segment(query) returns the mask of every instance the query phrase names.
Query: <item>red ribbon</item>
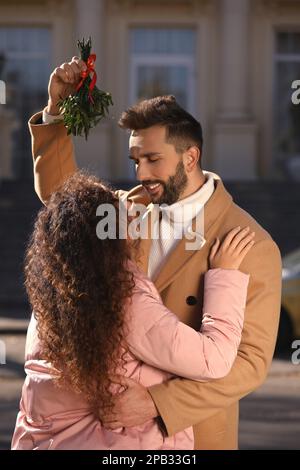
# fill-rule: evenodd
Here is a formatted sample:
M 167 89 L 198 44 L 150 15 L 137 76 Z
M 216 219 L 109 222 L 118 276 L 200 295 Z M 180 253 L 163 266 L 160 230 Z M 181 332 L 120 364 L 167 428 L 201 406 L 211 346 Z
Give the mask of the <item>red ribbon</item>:
M 93 75 L 92 79 L 89 86 L 89 99 L 94 105 L 94 101 L 91 93 L 95 86 L 97 80 L 97 76 L 96 72 L 94 68 L 94 64 L 96 60 L 96 54 L 90 54 L 86 63 L 87 67 L 86 71 L 82 71 L 80 75 L 82 79 L 79 83 L 76 88 L 76 92 L 81 88 L 86 78 L 92 73 Z

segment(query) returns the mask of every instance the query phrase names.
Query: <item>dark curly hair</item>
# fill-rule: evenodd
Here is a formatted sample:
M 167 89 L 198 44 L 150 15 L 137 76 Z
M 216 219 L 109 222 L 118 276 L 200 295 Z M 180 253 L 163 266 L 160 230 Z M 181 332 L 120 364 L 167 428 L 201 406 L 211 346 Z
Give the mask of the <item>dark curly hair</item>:
M 67 386 L 76 392 L 82 394 L 97 409 L 111 407 L 110 375 L 116 373 L 120 365 L 124 366 L 124 356 L 126 349 L 124 312 L 134 287 L 134 278 L 127 262 L 132 256 L 132 248 L 125 239 L 120 238 L 100 240 L 96 234 L 96 226 L 99 221 L 95 211 L 100 204 L 114 204 L 116 208 L 116 226 L 118 234 L 118 199 L 112 189 L 98 179 L 83 172 L 76 172 L 50 199 L 48 205 L 39 212 L 26 254 L 25 263 L 25 284 L 28 295 L 37 323 L 38 333 L 41 343 L 41 358 L 52 364 L 55 383 L 59 386 Z
M 123 129 L 134 130 L 146 129 L 153 126 L 158 125 L 166 127 L 166 142 L 174 145 L 177 153 L 182 153 L 191 146 L 198 146 L 202 156 L 203 142 L 203 134 L 201 124 L 190 114 L 181 107 L 176 100 L 175 96 L 171 95 L 165 95 L 143 100 L 130 107 L 123 112 L 118 122 L 119 126 Z M 200 158 L 198 163 L 201 168 Z

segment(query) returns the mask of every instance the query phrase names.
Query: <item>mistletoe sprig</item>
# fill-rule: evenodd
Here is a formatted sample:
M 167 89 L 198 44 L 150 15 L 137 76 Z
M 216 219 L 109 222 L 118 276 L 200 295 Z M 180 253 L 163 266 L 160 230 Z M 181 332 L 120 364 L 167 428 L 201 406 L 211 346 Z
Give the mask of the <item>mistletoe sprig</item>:
M 90 37 L 86 43 L 84 39 L 78 42 L 78 48 L 80 52 L 81 59 L 86 63 L 87 67 L 86 71 L 81 72 L 81 80 L 77 86 L 75 94 L 69 96 L 65 99 L 61 99 L 58 104 L 60 111 L 63 115 L 64 119 L 64 124 L 67 129 L 67 133 L 76 136 L 83 136 L 87 139 L 90 129 L 96 126 L 99 121 L 108 114 L 108 107 L 113 104 L 111 94 L 101 90 L 96 85 L 97 75 L 94 67 L 94 63 L 96 59 L 96 55 L 91 53 L 92 45 Z

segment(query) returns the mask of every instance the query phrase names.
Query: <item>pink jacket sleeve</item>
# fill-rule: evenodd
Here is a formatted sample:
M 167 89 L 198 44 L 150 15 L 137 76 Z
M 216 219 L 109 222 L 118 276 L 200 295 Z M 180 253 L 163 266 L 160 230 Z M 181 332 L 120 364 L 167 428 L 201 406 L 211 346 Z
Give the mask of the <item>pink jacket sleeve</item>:
M 130 332 L 127 337 L 128 346 L 132 353 L 139 359 L 148 364 L 176 375 L 198 381 L 202 381 L 221 378 L 228 374 L 234 362 L 241 339 L 248 284 L 250 276 L 237 270 L 211 269 L 205 274 L 204 291 L 203 317 L 201 329 L 197 331 L 183 323 L 170 311 L 164 305 L 153 284 L 151 289 L 139 288 L 133 296 L 132 300 L 130 322 Z

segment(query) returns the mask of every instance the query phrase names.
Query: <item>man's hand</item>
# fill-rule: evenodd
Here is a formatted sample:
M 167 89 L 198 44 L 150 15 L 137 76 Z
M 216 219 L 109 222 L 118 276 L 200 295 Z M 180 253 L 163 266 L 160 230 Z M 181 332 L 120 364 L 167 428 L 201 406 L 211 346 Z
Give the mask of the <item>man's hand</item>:
M 59 109 L 57 104 L 61 99 L 65 99 L 71 94 L 75 93 L 77 84 L 78 84 L 81 78 L 80 75 L 82 71 L 86 70 L 86 64 L 82 60 L 77 57 L 73 57 L 71 62 L 65 63 L 55 69 L 50 76 L 48 88 L 48 92 L 49 96 L 48 105 L 46 109 L 47 113 L 53 115 L 59 115 Z
M 103 425 L 106 429 L 114 430 L 121 427 L 131 427 L 140 425 L 158 416 L 158 412 L 152 399 L 146 388 L 132 379 L 121 376 L 115 376 L 113 379 L 115 383 L 122 385 L 126 388 L 123 392 L 115 396 L 113 399 L 114 406 L 109 414 L 104 415 L 102 410 L 100 410 L 100 418 Z

